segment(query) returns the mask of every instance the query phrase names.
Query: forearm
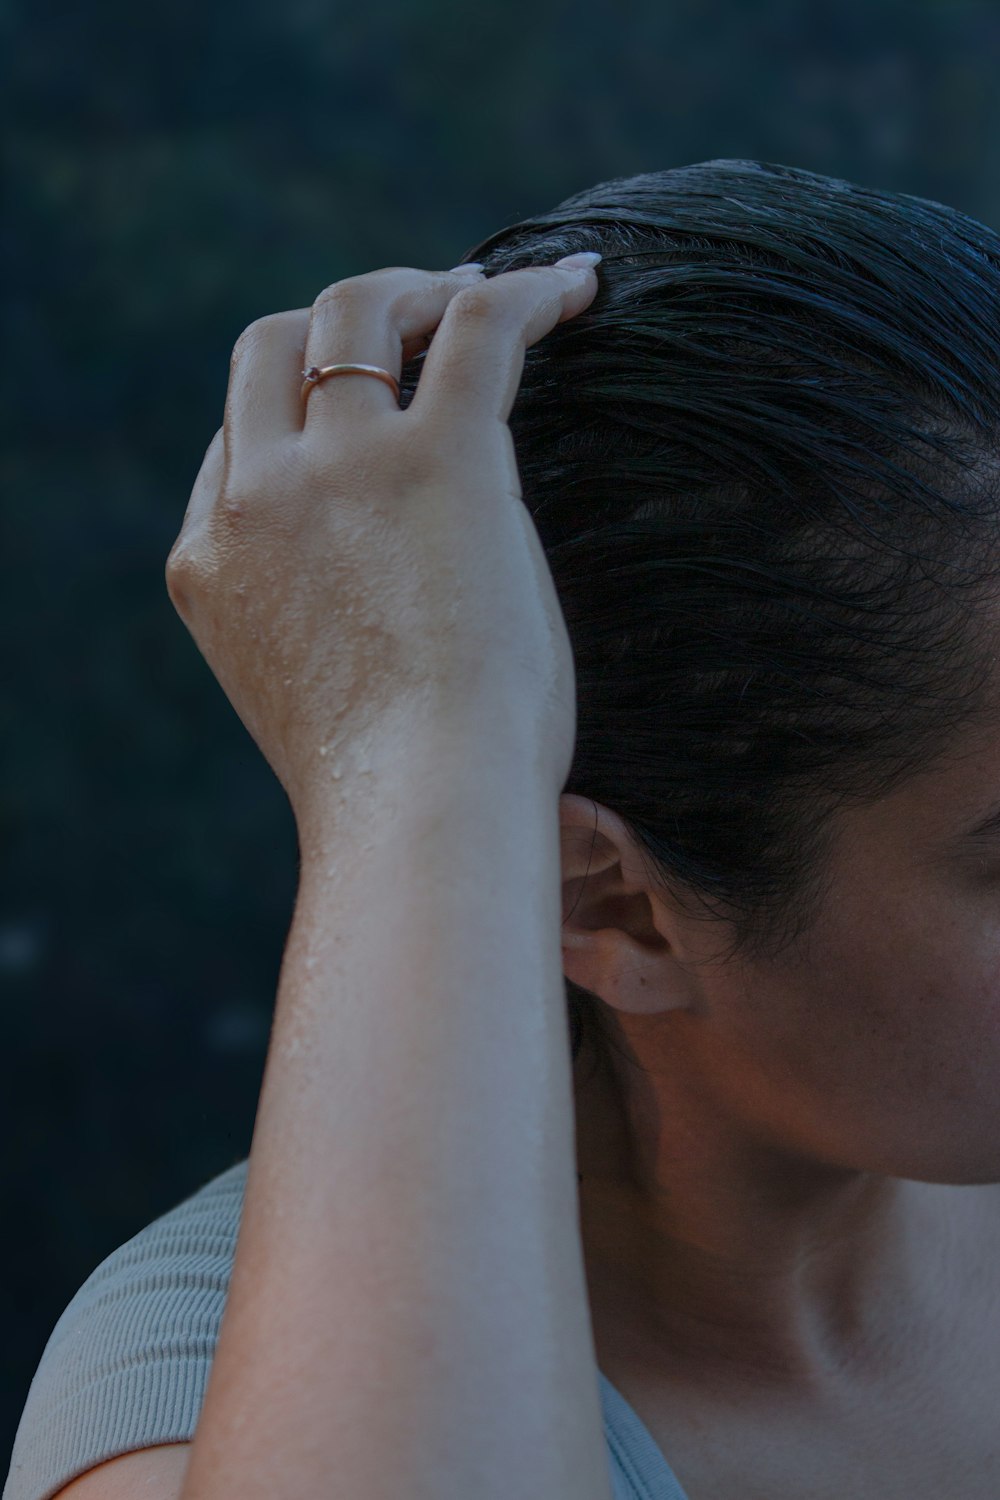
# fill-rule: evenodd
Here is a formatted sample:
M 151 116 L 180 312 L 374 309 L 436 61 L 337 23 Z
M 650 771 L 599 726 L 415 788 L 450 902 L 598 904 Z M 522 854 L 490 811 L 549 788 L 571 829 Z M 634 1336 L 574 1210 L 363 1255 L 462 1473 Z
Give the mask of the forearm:
M 181 1500 L 334 1500 L 611 1500 L 577 1210 L 571 1075 L 561 967 L 558 793 L 538 785 L 525 759 L 484 756 L 426 734 L 357 785 L 367 801 L 352 800 L 350 774 L 340 808 L 304 854 L 297 904 L 282 964 L 274 1022 L 252 1142 L 244 1206 L 229 1296 Z

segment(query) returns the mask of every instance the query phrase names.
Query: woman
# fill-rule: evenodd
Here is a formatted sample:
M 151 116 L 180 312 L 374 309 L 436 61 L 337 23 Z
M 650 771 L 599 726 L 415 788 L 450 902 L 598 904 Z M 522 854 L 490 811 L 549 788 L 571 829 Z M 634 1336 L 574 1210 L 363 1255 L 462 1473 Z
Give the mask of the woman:
M 996 1497 L 1000 1483 L 1000 684 L 996 671 L 1000 238 L 948 207 L 767 163 L 718 161 L 603 184 L 482 243 L 485 278 L 394 268 L 334 285 L 309 308 L 254 323 L 235 350 L 224 425 L 209 449 L 166 571 L 172 600 L 291 799 L 303 864 L 250 1155 L 99 1266 L 57 1325 L 28 1398 L 4 1500 L 146 1496 L 539 1496 L 594 1500 Z M 604 256 L 573 276 L 551 264 L 577 249 Z

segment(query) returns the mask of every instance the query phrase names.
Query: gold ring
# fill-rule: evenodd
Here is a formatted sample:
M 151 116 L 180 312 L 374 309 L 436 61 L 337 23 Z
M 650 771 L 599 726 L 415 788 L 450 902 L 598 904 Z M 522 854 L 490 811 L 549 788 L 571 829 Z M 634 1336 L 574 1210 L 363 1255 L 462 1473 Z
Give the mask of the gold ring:
M 398 381 L 386 370 L 372 365 L 351 363 L 341 363 L 322 367 L 312 366 L 302 372 L 304 378 L 301 390 L 301 399 L 306 399 L 310 391 L 323 380 L 331 376 L 345 374 L 361 374 L 373 376 L 388 384 L 393 391 L 398 402 L 400 395 L 400 387 Z

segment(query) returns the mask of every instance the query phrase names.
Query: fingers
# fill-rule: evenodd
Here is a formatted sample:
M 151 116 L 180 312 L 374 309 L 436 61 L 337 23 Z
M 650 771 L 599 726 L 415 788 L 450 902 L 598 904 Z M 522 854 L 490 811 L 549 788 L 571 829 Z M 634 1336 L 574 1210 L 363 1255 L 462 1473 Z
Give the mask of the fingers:
M 452 430 L 493 419 L 507 422 L 523 373 L 525 350 L 559 323 L 581 312 L 593 299 L 599 283 L 592 267 L 539 266 L 508 272 L 464 289 L 448 306 L 426 356 L 414 396 L 407 410 L 416 422 L 432 422 Z
M 406 345 L 413 353 L 437 327 L 450 301 L 472 281 L 482 280 L 478 274 L 467 272 L 430 272 L 400 267 L 391 267 L 342 280 L 325 289 L 313 305 L 306 343 L 303 368 L 340 363 L 359 363 L 379 366 L 399 381 Z M 353 424 L 366 418 L 400 411 L 398 400 L 387 383 L 363 376 L 347 375 L 327 378 L 308 393 L 305 422 L 306 431 L 316 426 L 326 430 L 333 424 Z
M 322 434 L 400 410 L 395 394 L 387 384 L 362 375 L 333 376 L 321 381 L 304 400 L 301 391 L 304 368 L 342 363 L 378 365 L 399 380 L 405 355 L 415 353 L 434 334 L 409 411 L 416 417 L 453 423 L 492 418 L 507 421 L 522 376 L 525 350 L 558 323 L 582 310 L 595 295 L 598 280 L 592 269 L 548 266 L 517 270 L 488 279 L 470 272 L 430 272 L 394 266 L 340 281 L 323 290 L 310 309 L 297 309 L 266 316 L 247 326 L 233 350 L 223 429 L 227 465 L 252 458 L 254 451 L 304 431 Z

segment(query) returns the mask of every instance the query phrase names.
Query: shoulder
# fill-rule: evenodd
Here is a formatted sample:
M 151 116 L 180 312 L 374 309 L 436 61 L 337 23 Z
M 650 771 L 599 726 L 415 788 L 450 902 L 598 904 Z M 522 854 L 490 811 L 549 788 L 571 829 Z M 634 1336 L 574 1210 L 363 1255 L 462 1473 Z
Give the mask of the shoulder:
M 249 1160 L 242 1159 L 198 1189 L 117 1248 L 93 1270 L 70 1301 L 53 1328 L 32 1381 L 18 1428 L 2 1500 L 44 1500 L 76 1475 L 105 1460 L 144 1447 L 190 1440 L 197 1424 L 225 1307 L 241 1216 Z

